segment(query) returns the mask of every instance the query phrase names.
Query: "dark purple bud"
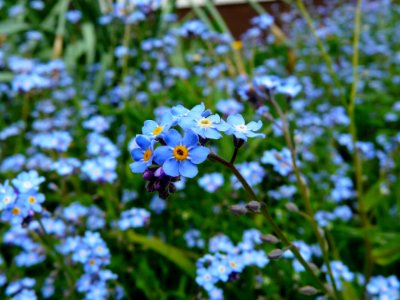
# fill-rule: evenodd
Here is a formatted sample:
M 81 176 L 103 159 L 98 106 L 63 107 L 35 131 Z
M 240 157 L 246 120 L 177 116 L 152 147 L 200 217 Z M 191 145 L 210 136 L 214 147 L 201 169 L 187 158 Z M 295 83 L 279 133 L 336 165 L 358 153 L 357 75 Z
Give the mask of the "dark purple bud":
M 27 228 L 32 220 L 33 220 L 34 216 L 34 211 L 30 210 L 29 209 L 28 214 L 22 221 L 21 225 L 23 228 Z
M 154 175 L 154 171 L 150 169 L 146 169 L 148 170 L 145 170 L 143 174 L 143 178 L 147 181 L 149 181 L 153 179 L 155 174 Z
M 250 201 L 246 206 L 246 207 L 250 212 L 255 213 L 260 213 L 261 211 L 261 203 L 257 201 Z
M 240 273 L 236 272 L 231 272 L 228 277 L 228 281 L 231 282 L 236 281 L 240 279 Z
M 148 182 L 146 185 L 146 190 L 149 192 L 154 192 L 156 191 L 155 184 L 154 182 Z
M 176 186 L 172 183 L 171 182 L 168 186 L 168 190 L 170 194 L 177 192 L 176 191 Z
M 234 214 L 237 215 L 243 215 L 247 213 L 248 211 L 246 207 L 242 205 L 233 205 L 229 206 L 229 210 Z

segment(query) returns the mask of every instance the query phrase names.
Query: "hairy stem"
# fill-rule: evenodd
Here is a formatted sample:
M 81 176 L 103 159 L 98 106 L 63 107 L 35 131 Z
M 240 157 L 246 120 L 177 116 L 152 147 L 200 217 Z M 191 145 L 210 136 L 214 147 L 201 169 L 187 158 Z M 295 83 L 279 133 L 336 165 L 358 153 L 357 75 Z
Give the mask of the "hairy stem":
M 326 265 L 328 273 L 335 295 L 336 299 L 343 299 L 337 287 L 330 264 L 329 256 L 327 247 L 327 243 L 323 237 L 320 231 L 316 222 L 313 217 L 314 215 L 311 203 L 310 194 L 308 186 L 303 178 L 299 168 L 297 164 L 297 158 L 296 149 L 292 140 L 288 121 L 287 120 L 286 115 L 282 110 L 272 95 L 271 94 L 270 100 L 275 109 L 279 116 L 282 122 L 282 128 L 284 135 L 285 141 L 289 148 L 293 170 L 295 174 L 297 184 L 303 199 L 306 211 L 307 218 L 306 219 L 309 223 L 312 228 L 317 239 L 317 241 L 321 248 L 325 265 Z
M 241 174 L 237 168 L 231 163 L 222 158 L 215 153 L 211 153 L 208 157 L 210 160 L 215 161 L 223 165 L 232 171 L 236 177 L 241 183 L 246 191 L 250 196 L 253 200 L 259 202 L 261 205 L 261 211 L 263 215 L 272 228 L 275 233 L 284 244 L 289 248 L 305 269 L 313 278 L 318 285 L 320 289 L 324 291 L 325 293 L 329 293 L 324 284 L 315 273 L 310 266 L 303 257 L 299 251 L 297 247 L 293 247 L 293 245 L 285 235 L 284 233 L 275 222 L 269 212 L 268 206 L 264 203 L 259 200 L 256 194 L 246 180 Z
M 352 66 L 353 70 L 353 79 L 348 107 L 348 113 L 350 120 L 349 128 L 352 139 L 353 157 L 353 161 L 355 173 L 357 195 L 358 209 L 361 221 L 361 226 L 366 230 L 369 226 L 369 222 L 363 198 L 363 186 L 362 179 L 363 173 L 362 166 L 362 162 L 359 151 L 357 149 L 357 131 L 355 119 L 355 101 L 357 93 L 358 74 L 359 54 L 359 38 L 361 26 L 361 4 L 362 0 L 358 0 L 356 9 L 355 18 L 353 44 Z M 365 283 L 363 291 L 365 296 L 366 291 L 366 287 L 371 276 L 373 266 L 372 251 L 372 246 L 366 231 L 364 237 L 364 242 L 366 250 L 365 257 L 365 265 L 364 269 Z

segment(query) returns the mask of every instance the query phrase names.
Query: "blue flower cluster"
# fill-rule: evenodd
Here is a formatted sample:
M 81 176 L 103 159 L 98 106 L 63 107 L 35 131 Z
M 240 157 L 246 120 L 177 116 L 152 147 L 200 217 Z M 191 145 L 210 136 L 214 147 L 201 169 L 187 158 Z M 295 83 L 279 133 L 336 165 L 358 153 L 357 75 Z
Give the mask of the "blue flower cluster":
M 23 221 L 28 222 L 32 219 L 35 213 L 39 213 L 43 210 L 41 204 L 45 201 L 45 196 L 38 192 L 40 184 L 45 181 L 44 177 L 40 177 L 36 171 L 22 172 L 15 178 L 12 181 L 13 186 L 11 186 L 7 180 L 2 186 L 0 183 L 0 204 L 1 220 L 7 222 L 14 224 L 21 224 Z
M 371 300 L 375 300 L 398 299 L 400 298 L 400 281 L 396 276 L 392 275 L 388 277 L 380 276 L 375 276 L 371 278 L 367 286 L 367 290 L 368 294 L 371 298 Z
M 226 282 L 238 279 L 240 273 L 248 266 L 256 266 L 263 269 L 269 261 L 264 251 L 255 248 L 262 243 L 261 238 L 261 233 L 255 229 L 250 229 L 243 233 L 242 241 L 235 246 L 231 240 L 227 236 L 222 234 L 214 237 L 209 241 L 209 250 L 211 254 L 208 254 L 199 259 L 196 264 L 197 270 L 196 282 L 206 290 L 210 299 L 223 299 L 223 293 L 222 289 L 217 288 L 216 285 L 219 281 Z
M 245 163 L 237 164 L 237 168 L 241 174 L 249 184 L 250 186 L 254 186 L 262 182 L 263 179 L 266 174 L 266 172 L 264 168 L 257 162 L 243 162 Z M 233 188 L 236 189 L 242 188 L 242 186 L 235 176 L 232 176 L 231 179 L 232 185 L 233 183 Z
M 234 135 L 236 139 L 245 141 L 249 137 L 264 137 L 264 134 L 254 133 L 262 126 L 261 121 L 246 123 L 241 115 L 230 115 L 227 123 L 217 114 L 213 114 L 205 108 L 204 104 L 198 104 L 190 110 L 180 105 L 174 107 L 164 112 L 160 122 L 148 120 L 144 123 L 141 134 L 135 138 L 131 152 L 134 162 L 130 165 L 132 172 L 143 173 L 143 177 L 147 182 L 147 190 L 151 192 L 158 191 L 160 198 L 166 198 L 176 190 L 174 182 L 179 181 L 181 177 L 192 178 L 196 176 L 198 172 L 197 164 L 204 162 L 210 153 L 210 149 L 204 146 L 209 140 L 221 139 L 223 133 L 230 135 Z M 178 126 L 185 132 L 183 136 L 176 130 L 171 127 Z
M 147 210 L 140 208 L 133 208 L 122 212 L 122 213 L 117 225 L 120 230 L 126 230 L 129 228 L 138 228 L 143 227 L 149 224 L 150 220 L 150 214 Z
M 207 191 L 207 192 L 212 193 L 219 189 L 224 183 L 224 178 L 222 174 L 220 173 L 209 173 L 211 174 L 206 174 L 200 178 L 199 178 L 198 182 L 199 186 L 200 186 Z
M 343 222 L 347 222 L 352 219 L 353 215 L 352 211 L 351 210 L 348 206 L 344 205 L 340 206 L 337 206 L 334 210 L 333 212 L 324 211 L 320 210 L 315 213 L 314 218 L 317 222 L 320 227 L 325 227 L 329 225 L 331 221 L 336 220 L 342 220 Z
M 36 300 L 37 298 L 35 291 L 33 289 L 36 283 L 36 280 L 32 278 L 27 277 L 22 279 L 11 282 L 7 287 L 5 291 L 5 295 L 11 297 L 12 300 Z
M 110 251 L 98 232 L 86 231 L 84 237 L 77 236 L 67 237 L 62 245 L 58 246 L 58 250 L 65 255 L 70 254 L 73 262 L 81 264 L 84 270 L 84 274 L 80 277 L 76 283 L 77 292 L 85 293 L 85 299 L 108 299 L 109 295 L 109 292 L 107 288 L 107 282 L 111 280 L 116 280 L 117 276 L 109 270 L 103 268 L 109 265 L 110 261 Z

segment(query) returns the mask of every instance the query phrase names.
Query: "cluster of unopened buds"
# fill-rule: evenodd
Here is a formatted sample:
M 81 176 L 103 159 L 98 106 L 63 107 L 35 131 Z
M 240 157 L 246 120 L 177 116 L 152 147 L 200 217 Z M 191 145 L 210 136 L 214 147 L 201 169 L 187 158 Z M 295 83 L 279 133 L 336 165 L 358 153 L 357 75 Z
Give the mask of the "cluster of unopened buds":
M 134 161 L 130 166 L 133 173 L 142 173 L 147 183 L 146 187 L 149 192 L 158 192 L 159 196 L 165 199 L 176 190 L 174 183 L 179 181 L 181 177 L 192 178 L 196 176 L 198 172 L 197 165 L 205 161 L 211 153 L 209 148 L 205 146 L 208 141 L 222 138 L 222 134 L 233 135 L 235 148 L 241 147 L 248 137 L 264 137 L 264 135 L 256 132 L 262 125 L 261 121 L 246 124 L 244 119 L 240 114 L 230 115 L 225 122 L 218 114 L 212 114 L 210 110 L 206 110 L 203 104 L 198 104 L 190 110 L 180 105 L 173 107 L 165 114 L 160 122 L 151 120 L 145 121 L 142 133 L 136 136 L 134 146 L 131 152 Z M 176 130 L 171 127 L 178 126 L 183 130 L 183 136 Z

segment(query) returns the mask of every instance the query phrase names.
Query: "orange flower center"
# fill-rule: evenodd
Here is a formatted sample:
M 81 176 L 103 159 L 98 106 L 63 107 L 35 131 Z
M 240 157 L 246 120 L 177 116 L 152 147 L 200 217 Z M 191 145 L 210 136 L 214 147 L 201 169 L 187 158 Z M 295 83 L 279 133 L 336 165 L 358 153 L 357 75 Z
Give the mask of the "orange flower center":
M 19 215 L 20 213 L 20 208 L 16 207 L 15 206 L 12 210 L 12 214 L 15 215 Z
M 151 158 L 152 152 L 150 149 L 148 149 L 144 152 L 143 157 L 144 161 L 146 161 L 146 162 Z
M 189 154 L 188 148 L 182 145 L 178 145 L 180 146 L 176 146 L 173 150 L 173 155 L 176 160 L 186 160 Z

